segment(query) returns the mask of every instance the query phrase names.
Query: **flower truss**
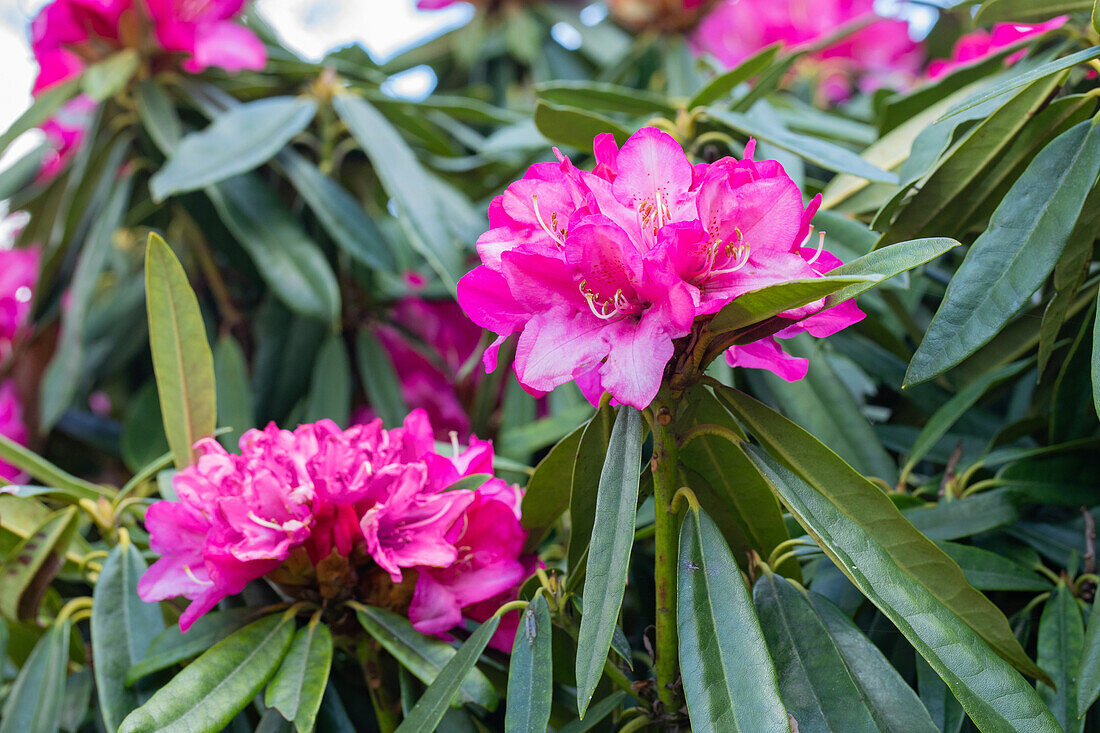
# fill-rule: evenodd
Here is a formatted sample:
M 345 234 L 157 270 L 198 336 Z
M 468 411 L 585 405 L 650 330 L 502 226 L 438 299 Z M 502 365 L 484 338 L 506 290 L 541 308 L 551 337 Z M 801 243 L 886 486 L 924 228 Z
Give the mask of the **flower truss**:
M 176 474 L 173 484 L 179 500 L 153 503 L 145 517 L 152 549 L 162 556 L 139 582 L 139 595 L 149 602 L 182 595 L 192 601 L 179 620 L 183 631 L 226 596 L 240 592 L 251 581 L 266 576 L 293 597 L 323 603 L 356 600 L 406 611 L 415 628 L 424 633 L 442 634 L 459 625 L 464 616 L 483 621 L 510 597 L 533 569 L 533 559 L 521 556 L 527 533 L 520 524 L 520 489 L 490 476 L 477 489 L 451 488 L 463 477 L 492 473 L 493 451 L 490 443 L 472 437 L 468 449 L 448 457 L 435 452 L 432 428 L 424 411 L 410 412 L 402 428 L 383 430 L 380 420 L 342 430 L 328 419 L 283 431 L 273 425 L 242 435 L 239 453 L 229 453 L 211 438 L 197 443 L 197 462 Z M 496 647 L 510 650 L 515 625 L 493 640 Z
M 935 59 L 928 66 L 928 78 L 936 79 L 992 56 L 1002 49 L 1061 27 L 1067 22 L 1069 16 L 1060 16 L 1040 24 L 998 23 L 994 25 L 991 31 L 980 29 L 964 35 L 956 42 L 950 59 Z M 1007 57 L 1006 64 L 1012 64 L 1019 60 L 1027 53 L 1024 49 Z
M 506 337 L 519 332 L 514 371 L 527 390 L 541 394 L 573 379 L 594 403 L 605 390 L 621 403 L 645 409 L 655 397 L 679 340 L 743 293 L 787 280 L 819 277 L 842 263 L 811 241 L 811 220 L 819 205 L 819 197 L 804 205 L 801 192 L 777 161 L 753 161 L 754 142 L 748 143 L 743 160 L 725 158 L 710 164 L 691 165 L 679 143 L 657 128 L 642 128 L 619 148 L 610 134 L 595 139 L 595 171 L 579 170 L 555 149 L 559 161 L 537 164 L 489 205 L 490 230 L 480 237 L 477 245 L 482 264 L 463 276 L 458 285 L 458 300 L 473 321 L 499 335 L 484 357 L 486 370 L 495 370 L 497 350 Z M 851 301 L 826 310 L 819 301 L 782 316 L 796 322 L 774 335 L 728 350 L 727 361 L 734 366 L 769 369 L 790 382 L 806 375 L 807 361 L 786 355 L 776 340 L 807 332 L 816 337 L 828 336 L 864 317 Z

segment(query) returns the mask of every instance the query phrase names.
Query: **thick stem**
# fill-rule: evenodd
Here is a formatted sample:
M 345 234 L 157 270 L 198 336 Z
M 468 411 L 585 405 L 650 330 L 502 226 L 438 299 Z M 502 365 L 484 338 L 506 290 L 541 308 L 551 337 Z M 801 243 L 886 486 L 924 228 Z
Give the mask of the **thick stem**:
M 677 488 L 677 441 L 670 428 L 672 413 L 658 402 L 654 404 L 653 435 L 653 455 L 651 466 L 654 484 L 655 518 L 656 663 L 657 692 L 667 714 L 680 709 L 683 703 L 680 692 L 676 611 L 676 587 L 678 540 L 676 517 L 671 508 Z

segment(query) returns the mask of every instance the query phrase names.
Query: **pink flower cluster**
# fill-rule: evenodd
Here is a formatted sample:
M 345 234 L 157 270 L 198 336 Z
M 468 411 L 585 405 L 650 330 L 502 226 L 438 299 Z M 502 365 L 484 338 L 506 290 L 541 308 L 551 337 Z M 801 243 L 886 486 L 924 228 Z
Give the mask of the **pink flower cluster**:
M 903 89 L 916 81 L 924 57 L 920 47 L 909 36 L 908 25 L 902 20 L 880 18 L 874 14 L 874 0 L 723 0 L 701 21 L 692 38 L 696 51 L 711 54 L 730 68 L 769 45 L 778 42 L 789 48 L 817 42 L 836 33 L 847 24 L 867 20 L 871 22 L 827 47 L 799 60 L 794 75 L 815 80 L 817 89 L 827 102 L 834 103 L 848 99 L 854 86 L 864 92 L 885 88 Z
M 0 249 L 0 368 L 12 355 L 17 338 L 25 329 L 31 310 L 34 289 L 38 281 L 40 258 L 38 249 Z M 28 436 L 24 418 L 23 406 L 14 379 L 0 379 L 0 434 L 22 445 L 26 445 Z M 22 474 L 15 467 L 0 461 L 0 478 L 10 481 L 18 480 Z
M 819 277 L 841 263 L 835 256 L 807 244 L 819 197 L 804 206 L 801 192 L 776 161 L 753 161 L 754 144 L 750 141 L 743 160 L 725 158 L 713 163 L 692 165 L 678 142 L 655 128 L 642 128 L 619 149 L 609 133 L 595 138 L 595 171 L 579 170 L 557 151 L 558 163 L 538 163 L 490 204 L 490 230 L 477 241 L 482 264 L 464 276 L 458 284 L 458 301 L 474 322 L 500 335 L 484 356 L 486 369 L 495 370 L 497 349 L 507 336 L 519 332 L 514 369 L 522 385 L 540 394 L 573 379 L 594 403 L 605 390 L 621 403 L 644 409 L 655 398 L 675 348 L 673 340 L 688 335 L 696 318 L 713 314 L 743 293 L 790 279 Z M 791 382 L 806 375 L 807 361 L 786 355 L 772 336 L 726 352 L 730 365 L 769 369 Z M 864 317 L 851 301 L 821 312 L 823 301 L 783 315 L 801 321 L 774 335 L 781 339 L 803 332 L 823 338 Z
M 964 35 L 955 43 L 951 59 L 937 59 L 930 62 L 927 73 L 929 78 L 936 79 L 985 59 L 1003 49 L 1026 39 L 1033 38 L 1060 27 L 1067 22 L 1069 16 L 1060 16 L 1041 24 L 1027 24 L 1005 23 L 995 24 L 991 31 L 980 29 Z M 1007 65 L 1014 63 L 1026 55 L 1026 50 L 1022 50 L 1006 58 Z
M 44 123 L 41 128 L 45 135 L 50 149 L 39 171 L 38 182 L 45 183 L 52 179 L 62 171 L 81 146 L 86 135 L 96 105 L 92 99 L 85 95 L 79 95 L 68 102 L 51 118 Z
M 300 426 L 292 432 L 272 426 L 247 432 L 240 440 L 240 453 L 229 453 L 211 438 L 197 443 L 197 463 L 178 472 L 173 483 L 179 501 L 157 501 L 145 516 L 151 548 L 162 556 L 139 581 L 139 595 L 148 602 L 182 595 L 193 601 L 179 619 L 182 631 L 228 595 L 240 592 L 247 583 L 275 571 L 298 548 L 303 548 L 315 566 L 335 552 L 345 558 L 366 557 L 398 584 L 410 570 L 417 577 L 408 617 L 424 633 L 441 634 L 457 626 L 463 618 L 486 619 L 532 569 L 521 553 L 527 536 L 519 521 L 521 490 L 492 477 L 475 490 L 449 488 L 462 477 L 492 473 L 492 444 L 471 437 L 468 449 L 451 457 L 435 453 L 432 428 L 424 411 L 411 412 L 401 429 L 384 430 L 379 421 L 342 430 L 329 420 Z M 497 639 L 501 648 L 510 648 L 510 638 Z
M 245 0 L 53 0 L 35 17 L 31 27 L 31 46 L 40 68 L 34 87 L 34 94 L 78 75 L 89 61 L 103 59 L 108 53 L 124 48 L 134 48 L 144 52 L 154 47 L 159 52 L 184 55 L 183 68 L 190 72 L 199 72 L 212 65 L 230 71 L 264 68 L 267 55 L 262 42 L 254 33 L 231 20 L 242 11 Z

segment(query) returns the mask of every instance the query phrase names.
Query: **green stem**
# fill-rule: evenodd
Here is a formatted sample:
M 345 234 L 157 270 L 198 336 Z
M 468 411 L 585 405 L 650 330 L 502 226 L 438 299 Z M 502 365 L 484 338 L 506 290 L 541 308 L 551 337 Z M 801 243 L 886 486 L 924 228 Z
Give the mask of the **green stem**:
M 375 714 L 379 730 L 383 733 L 394 733 L 401 721 L 399 702 L 390 698 L 385 681 L 382 652 L 379 644 L 374 639 L 367 639 L 358 645 L 358 651 L 366 685 Z
M 673 712 L 683 707 L 679 690 L 678 640 L 676 614 L 676 581 L 678 542 L 676 517 L 672 510 L 672 502 L 677 490 L 677 441 L 669 427 L 672 414 L 656 402 L 652 421 L 653 445 L 652 471 L 654 482 L 655 522 L 656 644 L 656 657 L 655 661 L 658 696 L 667 712 Z

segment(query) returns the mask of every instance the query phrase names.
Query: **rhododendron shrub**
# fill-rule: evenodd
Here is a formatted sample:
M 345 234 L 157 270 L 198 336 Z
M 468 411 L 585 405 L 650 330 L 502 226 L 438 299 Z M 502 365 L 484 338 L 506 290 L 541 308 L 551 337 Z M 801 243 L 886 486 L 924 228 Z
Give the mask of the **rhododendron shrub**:
M 139 581 L 138 592 L 147 602 L 182 596 L 192 601 L 178 621 L 182 632 L 227 596 L 241 592 L 248 583 L 269 575 L 292 597 L 336 603 L 349 600 L 375 601 L 389 593 L 390 603 L 407 614 L 417 630 L 438 635 L 459 626 L 467 608 L 492 599 L 513 592 L 529 573 L 532 562 L 521 557 L 526 535 L 519 522 L 520 489 L 490 475 L 477 489 L 451 489 L 461 478 L 492 473 L 493 450 L 490 444 L 472 437 L 468 448 L 449 456 L 436 453 L 431 425 L 424 411 L 413 411 L 400 429 L 384 430 L 380 420 L 343 430 L 328 420 L 287 431 L 272 426 L 244 433 L 238 453 L 230 453 L 212 438 L 198 442 L 196 463 L 178 472 L 172 482 L 179 500 L 153 503 L 146 516 L 151 549 L 162 556 Z M 495 643 L 507 651 L 513 640 L 502 633 Z M 393 590 L 379 590 L 387 577 Z
M 459 281 L 459 301 L 474 321 L 499 335 L 484 357 L 487 370 L 495 369 L 496 351 L 504 337 L 519 332 L 514 369 L 522 385 L 538 393 L 574 379 L 595 405 L 605 390 L 619 403 L 645 408 L 654 400 L 677 341 L 745 292 L 786 281 L 819 277 L 841 264 L 810 232 L 819 197 L 805 205 L 800 190 L 776 161 L 753 161 L 755 143 L 750 141 L 741 160 L 730 158 L 692 166 L 678 142 L 657 128 L 642 128 L 619 148 L 609 134 L 595 141 L 596 171 L 577 170 L 560 152 L 558 163 L 538 163 L 490 205 L 490 230 L 477 241 L 482 264 Z M 760 341 L 732 347 L 727 354 L 729 365 L 768 369 L 791 381 L 806 375 L 806 360 L 787 356 L 775 340 L 804 332 L 822 338 L 860 320 L 863 315 L 851 301 L 826 311 L 822 300 L 780 315 L 798 322 Z

